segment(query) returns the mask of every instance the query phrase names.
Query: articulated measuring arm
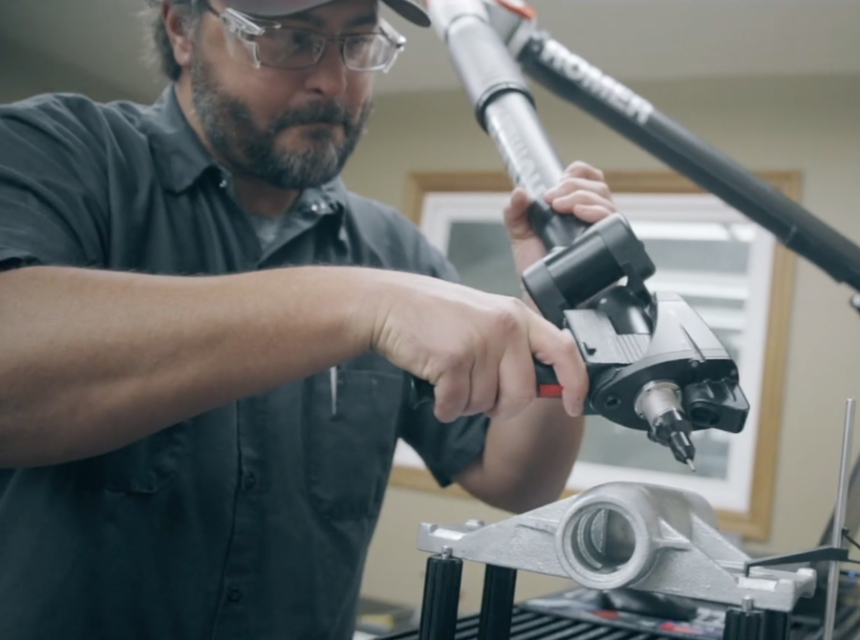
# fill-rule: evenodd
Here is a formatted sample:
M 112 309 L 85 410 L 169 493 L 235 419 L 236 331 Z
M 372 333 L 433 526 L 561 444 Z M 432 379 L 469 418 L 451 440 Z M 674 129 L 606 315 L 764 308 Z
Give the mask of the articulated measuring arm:
M 738 383 L 738 368 L 715 334 L 680 296 L 664 293 L 651 295 L 644 283 L 654 272 L 654 265 L 622 214 L 615 214 L 591 226 L 572 216 L 556 214 L 544 201 L 543 193 L 561 179 L 564 166 L 536 114 L 531 94 L 505 41 L 528 43 L 523 26 L 533 24 L 495 3 L 481 0 L 431 0 L 429 6 L 436 29 L 447 45 L 455 67 L 474 106 L 479 123 L 493 139 L 515 183 L 524 187 L 534 202 L 530 213 L 531 223 L 549 251 L 547 257 L 530 268 L 523 276 L 523 283 L 544 316 L 573 335 L 587 367 L 590 386 L 585 412 L 602 415 L 618 424 L 645 431 L 650 439 L 670 448 L 676 459 L 693 467 L 695 451 L 689 435 L 694 430 L 717 428 L 734 434 L 742 430 L 750 408 Z M 539 380 L 547 380 L 546 368 L 537 364 Z
M 644 281 L 653 274 L 653 264 L 619 213 L 588 228 L 570 216 L 557 216 L 543 204 L 543 193 L 561 177 L 563 167 L 534 110 L 533 100 L 519 69 L 560 96 L 577 105 L 774 234 L 785 246 L 814 263 L 836 280 L 860 290 L 860 248 L 740 166 L 657 111 L 654 106 L 535 28 L 534 12 L 518 0 L 428 0 L 433 21 L 473 103 L 478 121 L 494 140 L 515 183 L 524 187 L 537 204 L 530 216 L 550 254 L 524 274 L 524 283 L 543 314 L 572 333 L 587 364 L 591 386 L 588 409 L 624 426 L 645 430 L 683 461 L 690 429 L 716 428 L 738 433 L 743 427 L 749 407 L 737 383 L 737 368 L 711 331 L 682 299 L 670 294 L 649 294 Z M 759 637 L 787 637 L 787 615 L 799 598 L 812 595 L 816 572 L 804 568 L 791 572 L 760 568 L 719 535 L 716 514 L 699 496 L 658 487 L 617 483 L 603 486 L 490 526 L 471 521 L 462 526 L 421 525 L 419 549 L 440 554 L 430 560 L 458 577 L 462 559 L 488 564 L 479 637 L 509 638 L 512 591 L 518 569 L 569 577 L 593 589 L 631 588 L 657 594 L 689 596 L 744 607 L 727 611 L 726 639 L 751 630 L 733 623 L 760 622 L 752 608 L 781 613 Z M 454 639 L 454 624 L 432 627 L 441 612 L 456 616 L 456 601 L 423 607 L 421 639 Z M 831 633 L 839 568 L 832 566 L 828 600 Z M 424 594 L 447 594 L 446 582 L 426 582 Z M 846 483 L 850 437 L 844 446 L 841 494 Z M 842 557 L 836 533 L 833 549 Z M 788 560 L 770 558 L 767 565 Z
M 572 333 L 586 362 L 591 386 L 586 413 L 603 415 L 615 423 L 648 432 L 648 437 L 671 448 L 677 460 L 690 463 L 695 453 L 688 435 L 693 430 L 715 428 L 734 433 L 742 431 L 749 408 L 738 381 L 737 366 L 711 330 L 681 297 L 669 293 L 649 294 L 644 282 L 654 273 L 654 265 L 622 215 L 618 213 L 590 227 L 571 216 L 556 215 L 543 201 L 543 193 L 560 179 L 564 168 L 536 113 L 532 96 L 520 70 L 559 96 L 578 106 L 774 234 L 784 245 L 814 263 L 839 282 L 845 282 L 860 292 L 860 248 L 759 178 L 658 111 L 650 103 L 537 29 L 534 10 L 518 0 L 430 0 L 429 7 L 437 31 L 448 47 L 452 61 L 473 104 L 479 125 L 492 137 L 515 183 L 525 188 L 535 203 L 529 216 L 550 254 L 523 274 L 524 285 L 544 316 Z M 552 382 L 552 372 L 537 364 L 539 383 Z

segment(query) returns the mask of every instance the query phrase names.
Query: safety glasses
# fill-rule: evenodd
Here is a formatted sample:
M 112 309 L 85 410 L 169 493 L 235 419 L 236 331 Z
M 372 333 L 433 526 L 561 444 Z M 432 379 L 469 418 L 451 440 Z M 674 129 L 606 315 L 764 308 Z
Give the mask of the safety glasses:
M 311 30 L 286 26 L 278 22 L 254 18 L 230 8 L 220 11 L 212 7 L 208 0 L 204 0 L 205 9 L 220 19 L 228 38 L 240 44 L 248 52 L 255 67 L 269 67 L 287 70 L 298 70 L 310 68 L 321 60 L 329 43 L 335 43 L 339 48 L 343 62 L 348 69 L 359 72 L 388 72 L 405 46 L 407 40 L 384 20 L 380 20 L 379 29 L 374 32 L 333 37 Z

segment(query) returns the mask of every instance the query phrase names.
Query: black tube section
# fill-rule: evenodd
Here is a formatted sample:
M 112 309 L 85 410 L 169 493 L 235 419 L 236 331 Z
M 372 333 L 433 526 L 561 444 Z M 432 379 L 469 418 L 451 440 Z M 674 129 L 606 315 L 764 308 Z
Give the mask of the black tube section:
M 517 573 L 516 569 L 486 564 L 479 625 L 478 640 L 510 640 Z
M 426 572 L 419 630 L 419 640 L 455 640 L 463 563 L 461 559 L 442 554 L 429 557 L 426 564 Z

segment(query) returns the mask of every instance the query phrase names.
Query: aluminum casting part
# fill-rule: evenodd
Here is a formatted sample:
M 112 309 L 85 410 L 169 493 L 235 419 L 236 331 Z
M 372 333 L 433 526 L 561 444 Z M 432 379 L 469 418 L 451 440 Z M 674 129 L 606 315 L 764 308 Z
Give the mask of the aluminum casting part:
M 670 411 L 679 411 L 682 405 L 679 386 L 669 381 L 652 381 L 644 385 L 636 398 L 634 406 L 636 413 L 647 421 L 649 425 L 653 426 L 661 416 Z
M 473 522 L 464 525 L 446 526 L 424 523 L 419 528 L 418 549 L 437 554 L 446 546 L 456 558 L 571 579 L 585 587 L 600 589 L 627 587 L 644 591 L 740 606 L 747 597 L 761 610 L 791 611 L 800 597 L 813 595 L 816 575 L 810 568 L 791 572 L 753 566 L 748 577 L 744 577 L 744 562 L 751 559 L 719 533 L 716 512 L 699 494 L 640 483 L 609 483 L 575 496 L 490 525 Z
M 586 496 L 574 503 L 563 516 L 556 535 L 556 550 L 560 561 L 567 574 L 582 586 L 595 589 L 614 589 L 630 584 L 647 575 L 656 556 L 657 543 L 659 536 L 659 523 L 653 508 L 630 510 L 630 497 L 619 491 L 609 492 L 599 492 Z

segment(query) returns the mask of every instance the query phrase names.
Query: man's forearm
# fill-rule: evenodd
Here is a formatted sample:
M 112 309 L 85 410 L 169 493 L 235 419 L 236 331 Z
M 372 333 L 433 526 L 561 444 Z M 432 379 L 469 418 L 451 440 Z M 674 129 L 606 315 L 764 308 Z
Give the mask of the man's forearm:
M 0 467 L 43 465 L 86 457 L 117 448 L 187 418 L 236 399 L 315 373 L 367 349 L 369 342 L 356 321 L 367 298 L 362 292 L 363 269 L 312 267 L 213 277 L 169 277 L 50 267 L 35 267 L 0 273 Z
M 570 474 L 581 444 L 584 430 L 584 418 L 570 418 L 557 400 L 537 400 L 515 418 L 507 421 L 493 420 L 490 425 L 483 457 L 457 477 L 457 482 L 477 498 L 499 508 L 518 513 L 533 509 L 558 499 Z

